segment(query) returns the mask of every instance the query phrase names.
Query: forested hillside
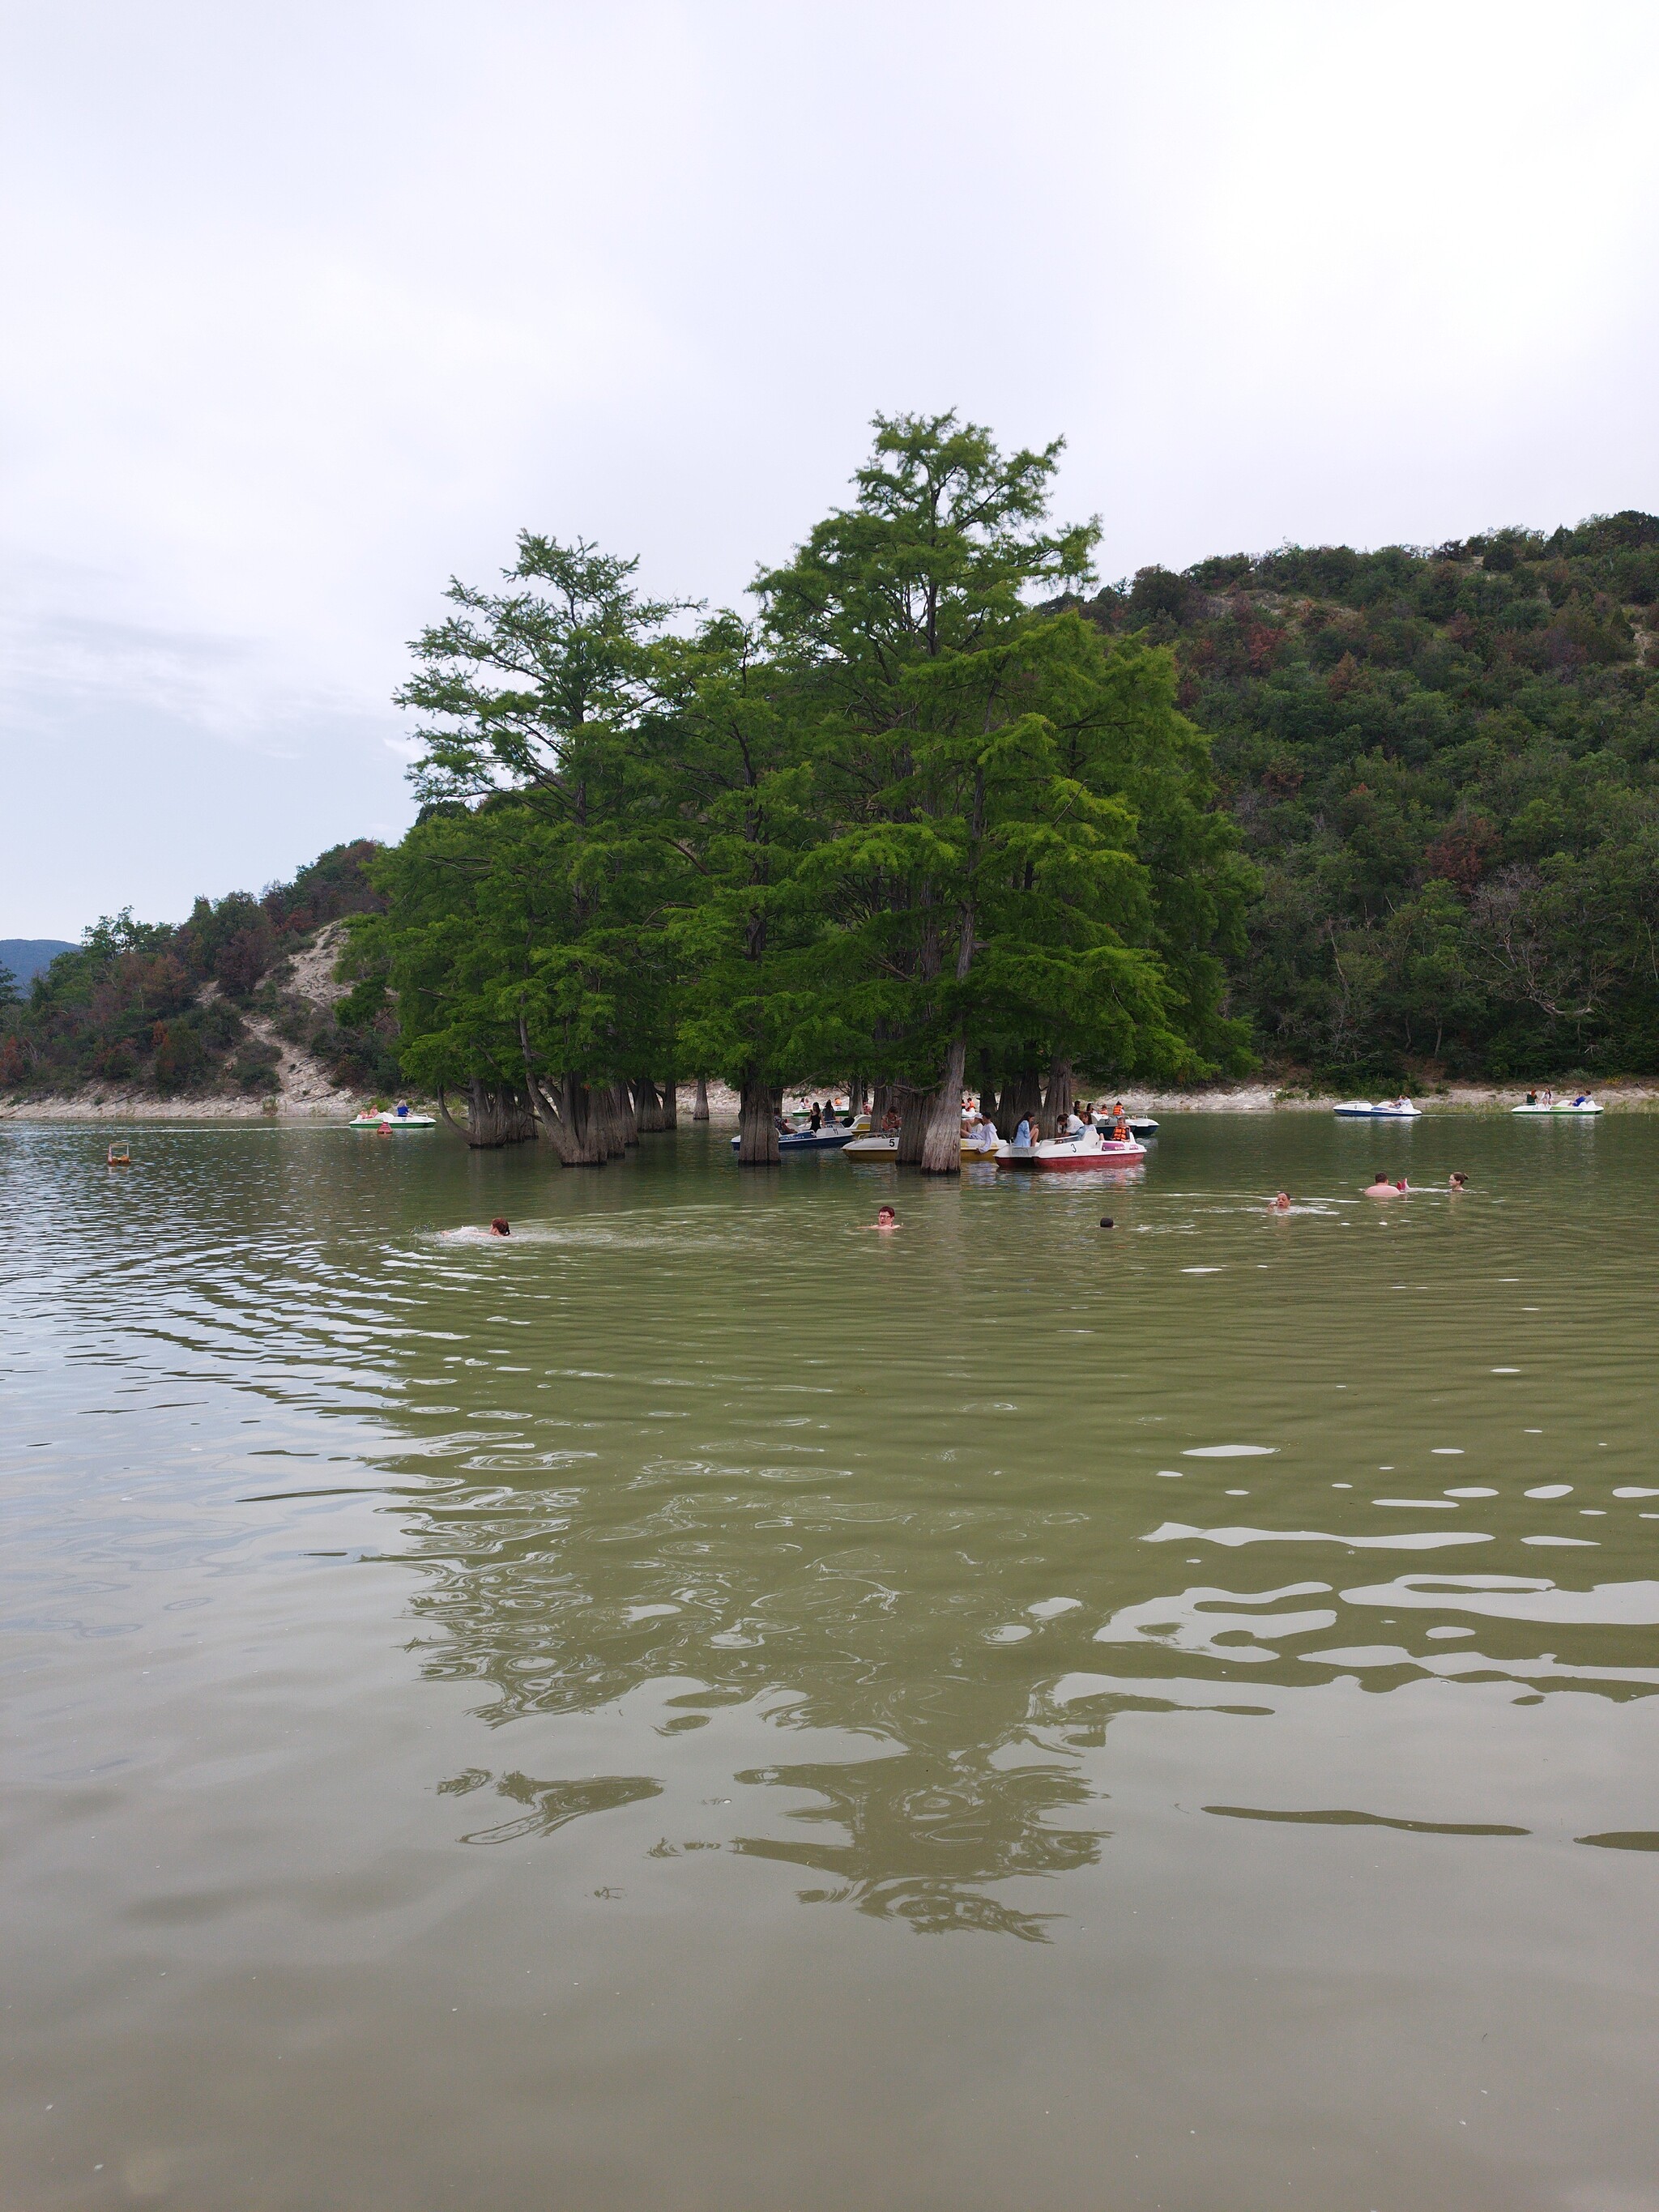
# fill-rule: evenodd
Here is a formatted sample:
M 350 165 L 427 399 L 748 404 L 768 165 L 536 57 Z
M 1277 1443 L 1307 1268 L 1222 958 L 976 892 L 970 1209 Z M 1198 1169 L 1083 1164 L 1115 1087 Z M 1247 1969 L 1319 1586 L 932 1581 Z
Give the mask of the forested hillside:
M 1169 644 L 1176 657 L 1181 706 L 1211 737 L 1222 794 L 1265 884 L 1249 922 L 1249 954 L 1233 966 L 1232 1000 L 1270 1064 L 1345 1080 L 1439 1071 L 1451 1076 L 1543 1076 L 1571 1067 L 1636 1073 L 1659 1066 L 1659 517 L 1629 511 L 1544 535 L 1516 528 L 1431 550 L 1305 548 L 1208 559 L 1181 574 L 1153 568 L 1086 602 L 1106 633 Z
M 260 897 L 237 892 L 215 902 L 198 898 L 187 921 L 177 926 L 137 922 L 127 911 L 88 928 L 80 946 L 58 955 L 24 995 L 0 982 L 0 1091 L 21 1095 L 60 1093 L 88 1085 L 172 1096 L 261 1094 L 270 1091 L 283 1041 L 306 1048 L 344 1085 L 372 1089 L 397 1080 L 391 1022 L 378 1008 L 358 1019 L 350 999 L 320 1006 L 287 988 L 288 963 L 328 924 L 380 902 L 363 871 L 376 848 L 362 842 L 336 848 Z
M 92 1085 L 186 1095 L 267 1091 L 282 1038 L 308 1048 L 344 1087 L 384 1091 L 402 1079 L 465 1096 L 473 1133 L 494 1143 L 541 1134 L 574 1162 L 618 1151 L 638 1101 L 669 1078 L 726 1076 L 745 1097 L 744 1157 L 766 1158 L 781 1086 L 821 1077 L 867 1085 L 905 1115 L 904 1157 L 956 1163 L 955 1098 L 965 1081 L 1012 1112 L 1060 1113 L 1077 1081 L 1201 1080 L 1261 1062 L 1277 1081 L 1340 1084 L 1659 1071 L 1659 518 L 1629 511 L 1544 535 L 1515 528 L 1433 549 L 1316 547 L 1217 557 L 1086 594 L 1095 526 L 1051 528 L 1046 506 L 1059 449 L 1002 455 L 982 430 L 949 416 L 884 420 L 853 498 L 757 584 L 755 622 L 643 601 L 629 561 L 526 533 L 501 590 L 454 586 L 451 616 L 422 635 L 401 702 L 420 716 L 422 819 L 396 849 L 343 845 L 266 894 L 203 902 L 176 927 L 106 918 L 21 994 L 0 980 L 0 1091 L 27 1095 Z M 346 916 L 353 989 L 296 996 L 284 963 Z

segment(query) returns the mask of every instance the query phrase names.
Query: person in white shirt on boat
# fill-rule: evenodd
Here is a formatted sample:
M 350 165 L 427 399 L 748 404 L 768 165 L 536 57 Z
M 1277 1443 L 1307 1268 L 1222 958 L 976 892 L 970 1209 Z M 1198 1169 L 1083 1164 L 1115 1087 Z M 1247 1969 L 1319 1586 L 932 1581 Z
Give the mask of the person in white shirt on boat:
M 1068 1113 L 1061 1134 L 1069 1138 L 1079 1137 L 1084 1133 L 1085 1124 L 1074 1109 Z

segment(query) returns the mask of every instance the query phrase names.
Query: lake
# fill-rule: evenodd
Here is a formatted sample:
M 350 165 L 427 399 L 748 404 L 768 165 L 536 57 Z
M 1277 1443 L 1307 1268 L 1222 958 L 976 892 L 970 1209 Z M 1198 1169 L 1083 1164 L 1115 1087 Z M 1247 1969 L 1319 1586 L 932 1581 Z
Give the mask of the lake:
M 17 1123 L 0 1128 L 0 1318 L 5 1511 L 7 2204 L 27 2207 L 739 2212 L 1645 2212 L 1659 2206 L 1659 1415 L 1653 1332 L 1659 1118 L 1557 1124 L 1454 1116 L 1378 1127 L 1289 1114 L 1169 1116 L 1146 1167 L 1120 1180 L 968 1172 L 958 1187 L 830 1157 L 738 1172 L 721 1129 L 682 1128 L 601 1171 L 558 1171 L 532 1149 L 471 1154 L 451 1137 L 257 1126 L 135 1127 L 127 1170 L 104 1167 L 108 1130 Z M 1357 1196 L 1379 1164 L 1425 1186 L 1389 1206 Z M 446 1235 L 504 1211 L 510 1241 Z M 865 1227 L 894 1192 L 903 1226 L 887 1238 Z

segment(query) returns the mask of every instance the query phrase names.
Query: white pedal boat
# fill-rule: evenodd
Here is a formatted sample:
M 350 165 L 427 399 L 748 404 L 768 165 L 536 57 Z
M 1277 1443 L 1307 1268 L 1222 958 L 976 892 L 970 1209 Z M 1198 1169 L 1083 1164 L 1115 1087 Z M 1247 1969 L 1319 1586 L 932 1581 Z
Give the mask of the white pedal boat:
M 848 1158 L 896 1158 L 898 1139 L 896 1133 L 889 1132 L 858 1136 L 842 1148 Z M 961 1141 L 960 1156 L 964 1162 L 977 1160 L 992 1161 L 996 1158 L 1000 1146 L 986 1146 L 964 1136 Z
M 1389 1119 L 1409 1120 L 1421 1117 L 1421 1110 L 1407 1098 L 1382 1102 L 1352 1101 L 1338 1104 L 1334 1109 L 1336 1116 L 1345 1118 Z
M 1586 1094 L 1569 1102 L 1549 1103 L 1524 1103 L 1511 1109 L 1513 1114 L 1524 1116 L 1571 1117 L 1599 1115 L 1604 1110 L 1600 1103 Z
M 362 1114 L 354 1117 L 349 1125 L 352 1129 L 377 1131 L 384 1127 L 395 1130 L 432 1128 L 436 1126 L 435 1117 L 408 1112 L 400 1115 L 387 1111 L 376 1114 Z
M 999 1168 L 1027 1168 L 1046 1170 L 1095 1170 L 1134 1164 L 1147 1158 L 1147 1146 L 1135 1137 L 1124 1140 L 1102 1138 L 1097 1129 L 1088 1129 L 1077 1136 L 1040 1141 L 1036 1145 L 1021 1147 L 1005 1141 L 999 1146 L 996 1157 Z
M 825 1127 L 815 1133 L 806 1127 L 778 1137 L 779 1153 L 810 1151 L 815 1152 L 847 1149 L 854 1140 L 853 1130 L 847 1126 Z M 731 1138 L 731 1146 L 736 1151 L 741 1145 L 741 1135 Z

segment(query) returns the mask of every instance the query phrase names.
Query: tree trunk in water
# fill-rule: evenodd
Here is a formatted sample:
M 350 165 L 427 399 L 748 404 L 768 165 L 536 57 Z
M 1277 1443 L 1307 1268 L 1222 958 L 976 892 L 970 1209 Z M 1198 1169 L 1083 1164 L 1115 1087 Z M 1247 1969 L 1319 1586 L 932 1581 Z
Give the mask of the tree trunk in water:
M 1051 1064 L 1048 1088 L 1043 1103 L 1042 1121 L 1044 1136 L 1053 1138 L 1062 1134 L 1066 1119 L 1073 1110 L 1073 1067 L 1070 1062 L 1056 1058 Z
M 520 1015 L 518 1025 L 520 1047 L 531 1109 L 538 1133 L 552 1145 L 562 1164 L 566 1164 L 563 1135 L 558 1126 L 558 1115 L 542 1091 L 534 1066 L 526 1022 Z
M 678 1126 L 678 1086 L 672 1079 L 662 1086 L 659 1127 L 665 1132 L 675 1130 Z
M 901 1120 L 896 1164 L 901 1165 L 920 1165 L 933 1103 L 933 1094 L 910 1090 L 901 1093 Z
M 771 1085 L 747 1076 L 741 1083 L 738 1161 L 740 1167 L 777 1164 L 780 1159 L 776 1117 L 781 1095 Z
M 640 1135 L 659 1133 L 663 1127 L 661 1102 L 653 1083 L 647 1078 L 636 1080 L 631 1085 L 632 1098 L 637 1131 Z
M 696 1080 L 696 1093 L 692 1117 L 694 1122 L 706 1122 L 710 1119 L 707 1076 L 699 1075 Z
M 604 1135 L 607 1153 L 611 1158 L 621 1157 L 630 1145 L 638 1142 L 634 1121 L 631 1097 L 625 1085 L 614 1082 L 594 1091 L 594 1113 Z
M 959 1032 L 950 1045 L 940 1087 L 935 1095 L 920 1162 L 924 1174 L 961 1174 L 962 1096 L 966 1051 L 966 1038 Z
M 890 1085 L 878 1082 L 873 1088 L 871 1099 L 870 1112 L 872 1132 L 878 1133 L 882 1129 L 891 1103 Z
M 475 1148 L 494 1148 L 532 1139 L 538 1132 L 534 1110 L 527 1096 L 509 1085 L 489 1085 L 475 1076 L 468 1080 L 467 1142 Z
M 553 1103 L 556 1109 L 555 1141 L 565 1166 L 604 1166 L 608 1153 L 602 1123 L 595 1112 L 593 1097 L 586 1083 L 578 1075 L 569 1074 L 554 1088 Z

